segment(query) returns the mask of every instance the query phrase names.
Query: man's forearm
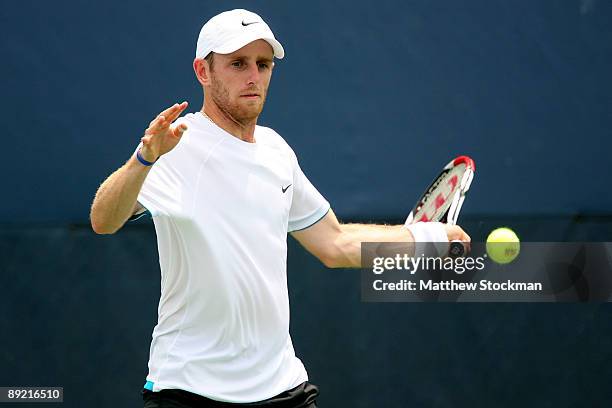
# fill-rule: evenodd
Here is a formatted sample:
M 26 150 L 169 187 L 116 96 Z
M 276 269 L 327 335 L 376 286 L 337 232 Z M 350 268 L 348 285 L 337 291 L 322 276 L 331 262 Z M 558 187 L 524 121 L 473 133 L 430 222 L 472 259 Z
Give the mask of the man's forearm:
M 90 217 L 93 230 L 97 233 L 102 234 L 111 234 L 119 230 L 128 219 L 134 212 L 136 205 L 138 195 L 146 177 L 151 167 L 142 166 L 133 155 L 127 162 L 104 181 L 98 190 L 92 205 Z
M 460 240 L 464 242 L 469 242 L 470 238 L 459 226 L 443 224 L 439 222 L 416 223 L 407 226 L 399 225 L 394 226 L 369 224 L 341 224 L 331 209 L 319 222 L 303 230 L 292 232 L 293 237 L 297 239 L 306 249 L 324 263 L 327 267 L 336 268 L 358 268 L 362 266 L 361 253 L 361 242 L 383 242 L 406 243 L 406 249 L 412 254 L 423 251 L 425 243 L 446 243 L 452 240 Z M 441 252 L 436 249 L 437 254 Z M 394 249 L 385 247 L 390 250 Z
M 413 243 L 414 239 L 410 231 L 405 228 L 401 225 L 387 226 L 389 225 L 363 224 L 343 224 L 340 226 L 342 231 L 338 236 L 336 244 L 338 251 L 336 262 L 333 266 L 340 268 L 357 268 L 361 267 L 361 242 L 398 242 Z

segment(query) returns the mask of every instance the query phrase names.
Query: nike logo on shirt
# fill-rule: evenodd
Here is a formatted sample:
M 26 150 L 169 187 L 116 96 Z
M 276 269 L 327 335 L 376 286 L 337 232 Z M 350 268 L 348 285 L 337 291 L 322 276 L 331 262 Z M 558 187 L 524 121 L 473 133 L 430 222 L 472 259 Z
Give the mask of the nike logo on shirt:
M 287 190 L 292 184 L 287 185 L 289 186 L 283 188 L 281 185 L 282 194 L 283 192 L 284 194 Z

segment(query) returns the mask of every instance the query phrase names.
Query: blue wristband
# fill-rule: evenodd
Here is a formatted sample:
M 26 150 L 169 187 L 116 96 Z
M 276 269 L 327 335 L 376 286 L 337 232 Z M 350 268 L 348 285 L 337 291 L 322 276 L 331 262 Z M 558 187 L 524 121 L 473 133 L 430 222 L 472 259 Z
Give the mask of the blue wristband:
M 137 159 L 139 162 L 145 166 L 151 166 L 156 162 L 150 162 L 143 158 L 140 152 L 141 149 L 139 148 L 136 154 Z

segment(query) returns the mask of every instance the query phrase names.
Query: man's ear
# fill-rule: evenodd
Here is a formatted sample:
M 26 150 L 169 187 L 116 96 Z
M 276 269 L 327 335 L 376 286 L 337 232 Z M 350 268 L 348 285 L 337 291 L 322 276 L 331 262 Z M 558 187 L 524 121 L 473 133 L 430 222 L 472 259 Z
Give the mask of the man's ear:
M 196 58 L 193 62 L 194 71 L 199 82 L 204 86 L 210 85 L 210 67 L 208 63 L 205 59 L 200 59 Z

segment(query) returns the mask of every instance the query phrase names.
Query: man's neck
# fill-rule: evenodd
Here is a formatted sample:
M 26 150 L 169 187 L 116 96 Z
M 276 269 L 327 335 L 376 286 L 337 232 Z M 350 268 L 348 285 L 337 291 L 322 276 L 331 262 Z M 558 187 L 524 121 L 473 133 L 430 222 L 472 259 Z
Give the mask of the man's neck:
M 216 125 L 235 137 L 245 142 L 251 143 L 255 143 L 254 133 L 256 124 L 256 119 L 250 123 L 244 124 L 239 122 L 226 112 L 220 109 L 215 104 L 207 104 L 202 107 L 201 113 L 208 118 Z

